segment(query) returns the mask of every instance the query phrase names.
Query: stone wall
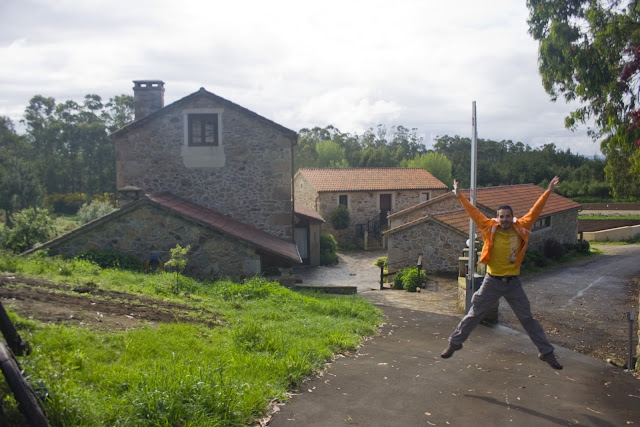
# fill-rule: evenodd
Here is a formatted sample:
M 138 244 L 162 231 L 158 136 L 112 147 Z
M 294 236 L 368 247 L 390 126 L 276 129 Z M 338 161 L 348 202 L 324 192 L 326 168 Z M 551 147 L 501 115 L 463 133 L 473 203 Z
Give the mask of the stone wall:
M 529 242 L 528 249 L 542 251 L 544 243 L 547 239 L 554 239 L 561 243 L 573 244 L 577 243 L 578 229 L 578 215 L 576 210 L 571 210 L 552 215 L 550 226 L 537 229 L 533 228 Z
M 416 260 L 419 253 L 423 253 L 423 265 L 426 273 L 449 273 L 458 271 L 458 261 L 466 242 L 467 236 L 462 232 L 430 218 L 425 219 L 406 227 L 398 229 L 386 234 L 388 253 L 388 265 L 389 271 L 395 271 L 408 266 L 415 265 Z
M 294 190 L 295 206 L 301 206 L 306 207 L 315 211 L 317 211 L 316 200 L 317 202 L 318 193 L 304 175 L 298 172 L 294 178 Z
M 90 249 L 102 250 L 113 249 L 138 257 L 142 261 L 146 260 L 151 252 L 159 252 L 165 261 L 170 260 L 170 249 L 179 244 L 183 247 L 191 244 L 191 249 L 187 256 L 188 261 L 185 273 L 193 277 L 236 278 L 253 276 L 261 273 L 261 260 L 255 248 L 236 239 L 232 239 L 211 229 L 169 213 L 162 209 L 148 204 L 144 204 L 131 211 L 112 216 L 109 221 L 104 221 L 77 234 L 70 233 L 68 238 L 50 247 L 50 253 L 72 257 L 83 250 Z
M 293 238 L 292 191 L 292 148 L 296 137 L 294 133 L 208 92 L 202 90 L 173 104 L 114 135 L 116 152 L 117 187 L 134 186 L 141 188 L 146 193 L 168 191 L 178 196 L 282 238 Z M 220 115 L 219 147 L 188 147 L 185 140 L 187 115 L 193 112 L 203 112 L 212 111 Z
M 317 211 L 328 221 L 321 226 L 323 231 L 334 235 L 339 242 L 348 242 L 352 243 L 356 241 L 357 225 L 364 224 L 380 215 L 380 194 L 391 194 L 392 198 L 392 211 L 402 210 L 419 203 L 420 195 L 424 190 L 404 190 L 402 191 L 377 191 L 323 192 L 319 194 L 317 205 Z M 329 221 L 330 216 L 330 212 L 338 206 L 339 195 L 347 195 L 348 201 L 348 207 L 351 220 L 350 227 L 345 230 L 334 230 Z M 431 190 L 432 194 L 437 191 Z

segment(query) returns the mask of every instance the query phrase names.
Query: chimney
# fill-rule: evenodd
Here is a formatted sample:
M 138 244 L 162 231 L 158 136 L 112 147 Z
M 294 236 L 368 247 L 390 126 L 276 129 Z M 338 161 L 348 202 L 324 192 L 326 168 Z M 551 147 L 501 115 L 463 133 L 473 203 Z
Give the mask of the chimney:
M 133 87 L 134 95 L 135 120 L 140 119 L 164 107 L 164 82 L 160 80 L 136 80 Z

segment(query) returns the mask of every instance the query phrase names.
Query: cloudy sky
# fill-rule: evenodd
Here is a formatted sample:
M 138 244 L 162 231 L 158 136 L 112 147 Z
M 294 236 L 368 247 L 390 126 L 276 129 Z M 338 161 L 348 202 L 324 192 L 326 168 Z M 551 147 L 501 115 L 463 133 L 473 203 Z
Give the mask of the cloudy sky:
M 360 133 L 379 124 L 416 128 L 429 148 L 437 135 L 471 137 L 471 104 L 477 102 L 478 138 L 521 141 L 534 147 L 553 142 L 560 148 L 588 156 L 599 154 L 599 145 L 586 136 L 586 127 L 574 132 L 564 129 L 564 118 L 572 108 L 561 100 L 553 104 L 542 88 L 537 69 L 537 45 L 527 33 L 525 0 L 459 0 L 455 1 L 415 0 L 325 0 L 317 2 L 298 0 L 175 1 L 171 0 L 0 0 L 0 113 L 18 123 L 30 98 L 36 94 L 53 97 L 59 102 L 70 99 L 81 101 L 86 93 L 100 94 L 104 100 L 122 93 L 132 94 L 132 80 L 157 79 L 165 81 L 165 104 L 171 103 L 202 87 L 296 131 L 306 127 L 333 125 L 344 132 Z

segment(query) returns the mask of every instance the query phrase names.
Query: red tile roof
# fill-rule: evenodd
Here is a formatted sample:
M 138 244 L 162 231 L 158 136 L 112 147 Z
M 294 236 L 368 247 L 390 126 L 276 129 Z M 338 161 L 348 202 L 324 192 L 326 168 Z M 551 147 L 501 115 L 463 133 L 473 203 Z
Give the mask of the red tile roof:
M 268 252 L 288 259 L 300 263 L 302 262 L 295 243 L 284 240 L 248 225 L 186 200 L 167 192 L 151 195 L 147 195 L 148 200 L 152 203 L 165 208 L 181 216 L 189 218 L 205 224 L 225 234 L 248 242 Z
M 470 232 L 469 231 L 469 223 L 470 219 L 467 213 L 463 209 L 458 211 L 433 214 L 433 217 L 440 221 L 466 233 Z
M 518 185 L 478 188 L 477 191 L 477 204 L 481 204 L 494 211 L 501 205 L 511 205 L 515 217 L 520 217 L 527 213 L 537 200 L 546 190 L 534 184 L 522 184 Z M 580 208 L 581 204 L 552 192 L 540 216 L 546 216 L 563 211 Z M 469 190 L 461 190 L 465 197 L 469 198 Z
M 436 178 L 426 170 L 417 168 L 356 168 L 334 169 L 301 169 L 297 172 L 307 178 L 318 192 L 353 191 L 376 191 L 409 190 L 447 189 L 447 185 Z

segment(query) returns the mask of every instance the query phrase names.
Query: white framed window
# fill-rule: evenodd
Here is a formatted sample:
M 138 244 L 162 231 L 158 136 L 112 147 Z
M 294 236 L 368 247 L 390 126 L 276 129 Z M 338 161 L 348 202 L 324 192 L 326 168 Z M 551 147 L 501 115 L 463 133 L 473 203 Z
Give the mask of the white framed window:
M 429 200 L 430 200 L 430 192 L 423 192 L 421 193 L 420 194 L 420 202 L 425 202 Z
M 222 120 L 223 116 L 223 109 L 215 108 L 192 108 L 194 109 L 183 109 L 183 132 L 184 138 L 182 146 L 182 155 L 184 166 L 192 168 L 216 168 L 225 166 L 225 161 Z

